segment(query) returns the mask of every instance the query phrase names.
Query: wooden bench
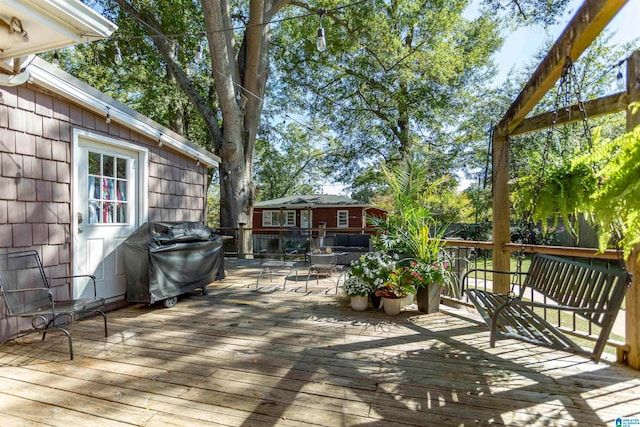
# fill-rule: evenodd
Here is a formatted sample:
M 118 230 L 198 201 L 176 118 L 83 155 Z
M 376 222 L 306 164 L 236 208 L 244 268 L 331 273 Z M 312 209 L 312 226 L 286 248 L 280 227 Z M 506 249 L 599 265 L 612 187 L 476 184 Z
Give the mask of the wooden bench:
M 627 275 L 622 271 L 548 255 L 533 254 L 528 272 L 524 273 L 476 269 L 469 270 L 462 278 L 464 292 L 475 306 L 490 328 L 490 345 L 494 348 L 496 339 L 511 338 L 556 349 L 587 355 L 597 363 L 606 344 L 627 289 Z M 514 291 L 519 288 L 517 295 L 513 292 L 509 295 L 493 293 L 485 290 L 468 288 L 468 279 L 470 274 L 484 271 L 494 274 L 508 274 L 515 278 L 520 277 L 522 284 L 514 286 Z M 568 338 L 559 328 L 546 320 L 544 314 L 552 313 L 559 320 L 563 316 L 569 315 L 574 323 L 580 318 L 588 323 L 588 334 L 595 337 L 595 344 L 591 352 Z
M 47 332 L 57 330 L 65 334 L 68 340 L 70 359 L 74 358 L 72 339 L 71 335 L 63 326 L 77 320 L 81 317 L 90 314 L 100 315 L 104 322 L 104 336 L 107 337 L 107 318 L 103 311 L 105 306 L 105 299 L 97 296 L 96 289 L 95 277 L 90 275 L 80 275 L 51 278 L 47 278 L 43 265 L 37 251 L 24 251 L 5 254 L 0 254 L 0 295 L 5 305 L 5 317 L 16 319 L 15 332 L 1 340 L 0 346 L 10 339 L 20 337 L 30 333 L 41 333 L 44 341 Z M 72 280 L 84 278 L 87 282 L 87 287 L 90 295 L 83 298 L 73 298 Z M 64 283 L 52 284 L 51 281 L 57 282 L 64 279 Z

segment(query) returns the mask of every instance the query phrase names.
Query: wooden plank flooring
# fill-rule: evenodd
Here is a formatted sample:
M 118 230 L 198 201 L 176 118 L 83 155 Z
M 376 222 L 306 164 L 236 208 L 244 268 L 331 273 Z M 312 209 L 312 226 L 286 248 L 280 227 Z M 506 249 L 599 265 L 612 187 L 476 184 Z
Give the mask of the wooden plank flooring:
M 310 282 L 309 292 L 305 294 L 302 269 L 297 282 L 288 281 L 286 292 L 275 288 L 283 282 L 283 274 L 263 277 L 256 289 L 257 264 L 228 261 L 226 280 L 209 285 L 209 295 L 191 294 L 180 298 L 174 309 L 134 305 L 109 313 L 109 338 L 102 338 L 100 320 L 86 319 L 71 326 L 77 360 L 69 361 L 65 337 L 51 332 L 43 342 L 36 334 L 0 346 L 0 426 L 189 426 L 210 425 L 237 426 L 311 425 L 332 426 L 374 425 L 379 426 L 507 425 L 526 426 L 615 426 L 615 418 L 640 419 L 640 372 L 606 361 L 596 364 L 577 356 L 507 340 L 490 349 L 487 326 L 471 310 L 443 307 L 438 314 L 423 315 L 410 305 L 397 317 L 386 316 L 381 310 L 351 311 L 346 298 L 334 294 L 335 285 L 330 281 Z

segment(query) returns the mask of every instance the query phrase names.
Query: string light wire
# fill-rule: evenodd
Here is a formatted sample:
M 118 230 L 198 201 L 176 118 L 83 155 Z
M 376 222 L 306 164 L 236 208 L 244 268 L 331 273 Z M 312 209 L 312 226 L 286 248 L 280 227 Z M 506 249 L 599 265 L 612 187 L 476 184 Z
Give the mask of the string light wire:
M 149 34 L 145 35 L 117 36 L 113 37 L 116 41 L 119 39 L 132 39 L 157 38 L 155 37 L 171 39 L 189 37 L 204 37 L 207 33 L 211 34 L 232 31 L 237 31 L 246 29 L 257 26 L 262 26 L 298 19 L 306 18 L 312 16 L 316 16 L 320 14 L 327 14 L 332 12 L 336 12 L 365 3 L 369 3 L 369 0 L 361 0 L 355 2 L 329 9 L 319 9 L 315 11 L 303 14 L 266 21 L 258 23 L 231 27 L 218 30 L 203 32 L 185 33 L 163 34 L 162 33 L 154 35 Z M 134 16 L 140 22 L 154 31 L 155 32 L 159 31 L 145 22 Z

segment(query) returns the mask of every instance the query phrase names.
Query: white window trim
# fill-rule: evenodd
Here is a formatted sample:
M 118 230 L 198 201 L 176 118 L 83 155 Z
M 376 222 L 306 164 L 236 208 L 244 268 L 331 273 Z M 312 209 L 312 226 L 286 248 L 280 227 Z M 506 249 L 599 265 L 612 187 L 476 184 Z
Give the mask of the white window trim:
M 348 228 L 349 226 L 349 211 L 347 210 L 337 210 L 337 228 Z M 346 223 L 342 224 L 341 221 L 341 215 L 341 214 L 345 216 L 346 217 L 342 219 L 346 221 Z
M 296 211 L 294 210 L 285 210 L 287 211 L 283 211 L 283 212 L 285 216 L 285 224 L 282 225 L 285 227 L 295 227 L 296 225 Z
M 295 227 L 296 223 L 296 210 L 264 210 L 262 213 L 262 227 Z M 279 223 L 281 213 L 284 219 L 284 223 L 282 224 Z M 276 223 L 273 222 L 276 217 Z M 269 221 L 266 219 L 269 218 Z

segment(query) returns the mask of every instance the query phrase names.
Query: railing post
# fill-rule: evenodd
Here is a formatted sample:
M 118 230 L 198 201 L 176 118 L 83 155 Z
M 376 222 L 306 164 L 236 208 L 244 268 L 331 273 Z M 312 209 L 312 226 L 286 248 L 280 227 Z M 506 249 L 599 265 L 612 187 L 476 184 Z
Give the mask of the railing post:
M 326 222 L 319 222 L 318 227 L 318 237 L 321 238 L 325 238 L 326 236 Z
M 246 259 L 246 251 L 244 243 L 244 236 L 246 223 L 240 222 L 238 224 L 239 229 L 238 230 L 238 237 L 237 241 L 238 247 L 238 259 Z

